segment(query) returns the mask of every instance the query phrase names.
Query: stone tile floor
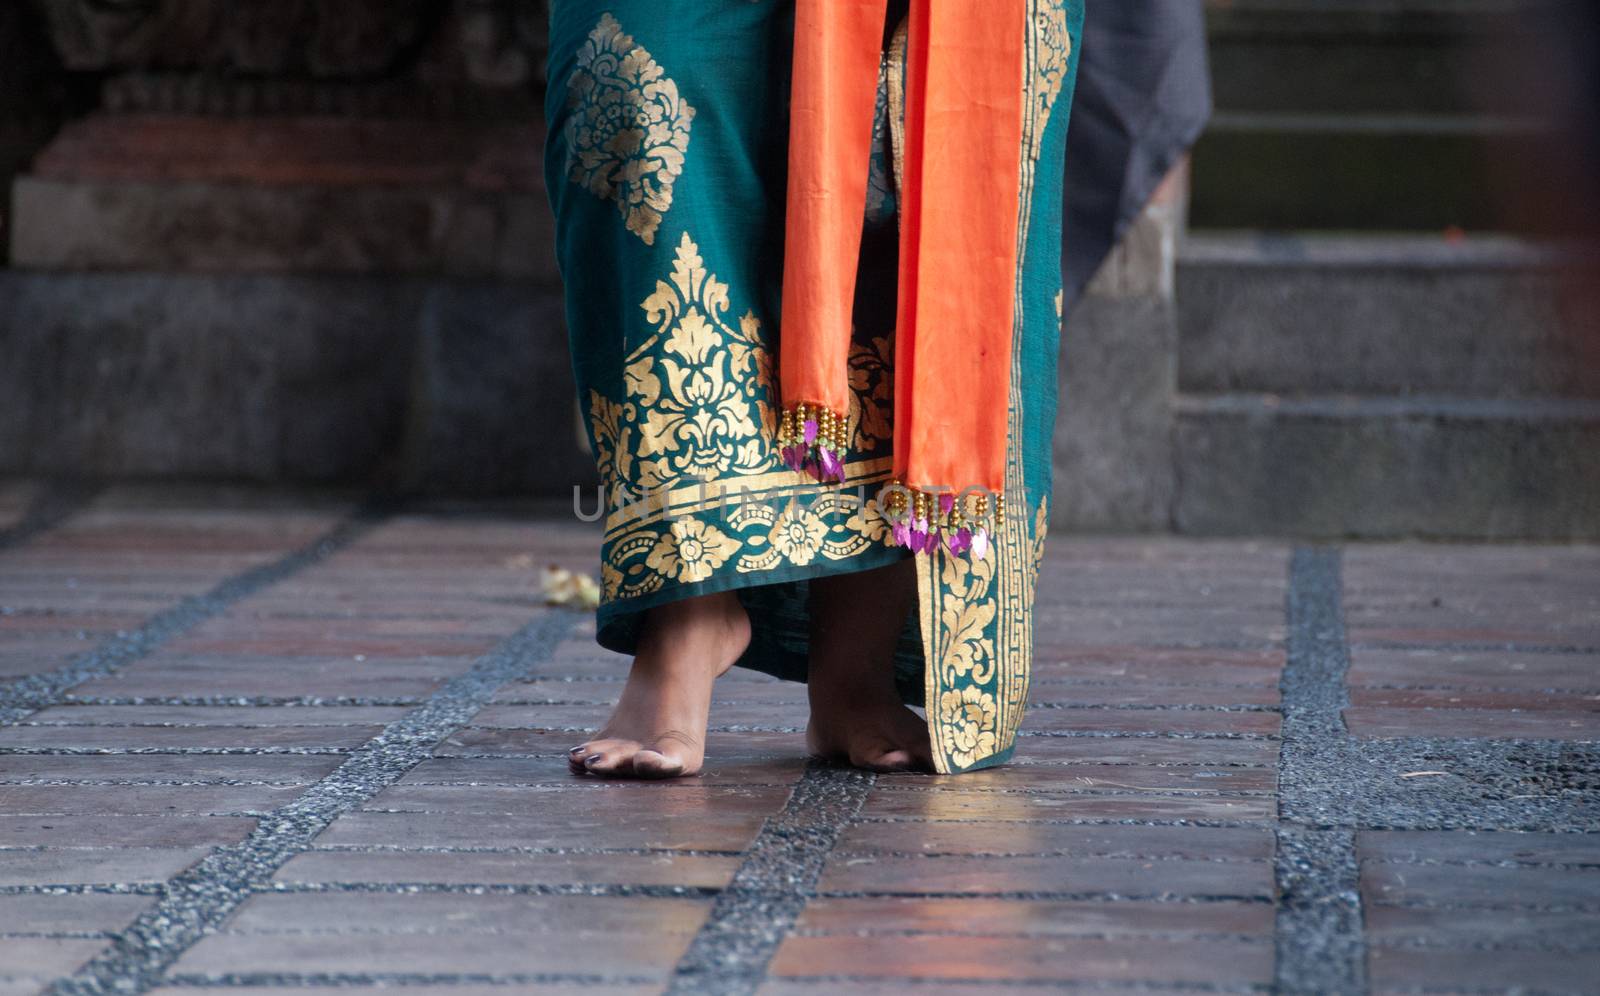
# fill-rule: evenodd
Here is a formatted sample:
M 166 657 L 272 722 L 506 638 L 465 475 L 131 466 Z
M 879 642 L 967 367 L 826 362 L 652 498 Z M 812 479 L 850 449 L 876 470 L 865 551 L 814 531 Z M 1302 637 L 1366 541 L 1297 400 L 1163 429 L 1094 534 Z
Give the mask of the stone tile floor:
M 1056 537 L 1041 579 L 1032 703 L 1016 764 L 957 778 L 865 775 L 806 763 L 803 688 L 737 672 L 719 687 L 705 777 L 667 785 L 605 783 L 568 776 L 561 753 L 606 714 L 626 662 L 595 647 L 588 615 L 542 606 L 536 563 L 591 568 L 591 528 L 509 506 L 360 506 L 352 500 L 168 487 L 71 491 L 26 481 L 0 484 L 0 996 L 38 992 L 275 993 L 332 987 L 460 994 L 547 992 L 965 993 L 987 988 L 1324 992 L 1597 992 L 1600 978 L 1600 547 L 1391 543 L 1311 547 L 1276 541 Z

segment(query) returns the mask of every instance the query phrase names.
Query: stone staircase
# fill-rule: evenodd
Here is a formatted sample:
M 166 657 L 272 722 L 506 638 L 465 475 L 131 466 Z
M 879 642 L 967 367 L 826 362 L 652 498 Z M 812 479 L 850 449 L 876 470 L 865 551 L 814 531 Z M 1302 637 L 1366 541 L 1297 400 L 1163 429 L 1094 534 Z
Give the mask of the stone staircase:
M 1583 292 L 1586 259 L 1502 236 L 1451 243 L 1430 236 L 1199 234 L 1189 237 L 1176 263 L 1178 345 L 1172 526 L 1183 533 L 1230 533 L 1250 530 L 1329 536 L 1407 535 L 1553 539 L 1600 535 L 1600 341 Z
M 1209 8 L 1217 115 L 1193 155 L 1191 231 L 1176 251 L 1174 284 L 1176 327 L 1168 526 L 1178 532 L 1559 539 L 1600 536 L 1600 327 L 1596 257 L 1575 245 L 1476 232 L 1544 222 L 1536 206 L 1501 194 L 1500 178 L 1545 154 L 1552 126 L 1536 116 L 1541 90 L 1530 75 L 1514 86 L 1497 86 L 1537 42 L 1528 4 L 1507 0 L 1235 0 Z

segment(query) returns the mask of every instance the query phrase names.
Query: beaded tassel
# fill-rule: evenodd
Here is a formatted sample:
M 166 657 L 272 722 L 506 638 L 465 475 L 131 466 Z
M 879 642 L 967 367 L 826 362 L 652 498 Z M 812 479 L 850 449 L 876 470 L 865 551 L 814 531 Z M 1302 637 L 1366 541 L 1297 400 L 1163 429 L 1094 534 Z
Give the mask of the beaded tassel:
M 793 470 L 807 473 L 819 482 L 835 481 L 842 484 L 845 479 L 843 456 L 846 450 L 847 418 L 823 406 L 802 402 L 786 408 L 781 416 L 778 437 L 780 454 L 786 466 Z
M 992 535 L 1005 522 L 1004 495 L 994 495 L 993 517 L 988 493 L 956 495 L 946 492 L 934 493 L 908 487 L 896 479 L 885 488 L 881 501 L 883 512 L 894 523 L 888 539 L 891 544 L 905 546 L 917 553 L 931 553 L 942 545 L 953 555 L 969 553 L 976 559 L 985 559 L 990 548 Z

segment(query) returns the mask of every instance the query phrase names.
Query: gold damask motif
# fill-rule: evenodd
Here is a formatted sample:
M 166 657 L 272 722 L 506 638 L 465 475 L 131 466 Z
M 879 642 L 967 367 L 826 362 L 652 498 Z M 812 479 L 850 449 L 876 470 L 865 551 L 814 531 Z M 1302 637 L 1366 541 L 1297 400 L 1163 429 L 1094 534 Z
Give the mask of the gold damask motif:
M 568 81 L 568 105 L 573 112 L 567 127 L 568 177 L 600 198 L 615 201 L 629 231 L 639 236 L 645 244 L 653 244 L 655 233 L 672 202 L 674 184 L 684 167 L 695 109 L 681 97 L 676 83 L 666 75 L 647 50 L 638 46 L 610 13 L 605 13 L 578 51 L 577 66 Z
M 618 404 L 610 401 L 597 391 L 590 389 L 590 420 L 594 444 L 594 454 L 605 493 L 608 508 L 618 507 L 626 497 L 625 482 L 631 478 L 633 458 L 628 439 L 633 430 L 632 423 L 636 411 L 632 404 Z
M 748 310 L 736 324 L 729 321 L 729 288 L 709 270 L 690 234 L 684 233 L 675 251 L 671 271 L 639 305 L 652 331 L 623 358 L 622 402 L 591 390 L 589 416 L 596 457 L 612 511 L 601 574 L 603 597 L 609 601 L 653 593 L 669 583 L 701 583 L 724 571 L 747 573 L 854 557 L 882 541 L 889 529 L 871 500 L 864 501 L 853 488 L 887 478 L 886 460 L 852 462 L 848 489 L 806 491 L 810 500 L 762 498 L 777 476 L 788 481 L 772 448 L 774 369 L 759 320 Z M 872 405 L 886 402 L 876 391 L 886 377 L 889 339 L 879 339 L 852 359 L 852 377 Z M 888 439 L 887 413 L 878 413 L 864 432 L 874 448 Z M 753 481 L 754 496 L 745 493 L 743 481 Z
M 874 452 L 881 446 L 887 446 L 892 438 L 893 396 L 893 336 L 869 336 L 864 343 L 858 340 L 852 343 L 849 361 L 849 379 L 854 402 L 855 430 L 851 443 L 852 453 L 859 454 Z
M 737 552 L 742 544 L 714 526 L 699 519 L 681 518 L 670 522 L 646 558 L 646 564 L 662 577 L 683 583 L 704 581 Z
M 708 271 L 692 238 L 685 232 L 678 247 L 669 281 L 660 281 L 641 307 L 656 330 L 625 359 L 624 387 L 639 413 L 638 467 L 632 483 L 647 491 L 673 487 L 683 482 L 765 472 L 777 466 L 772 447 L 772 359 L 762 340 L 760 321 L 748 310 L 735 328 L 723 319 L 729 307 L 728 287 Z
M 958 689 L 947 690 L 940 697 L 937 713 L 944 732 L 949 754 L 957 769 L 969 767 L 978 760 L 993 755 L 998 748 L 996 704 L 993 696 L 975 685 L 968 684 Z
M 1030 140 L 1030 157 L 1035 160 L 1040 156 L 1043 136 L 1053 107 L 1064 85 L 1069 65 L 1072 44 L 1068 28 L 1065 3 L 1048 2 L 1036 6 L 1031 15 L 1032 27 L 1030 74 L 1026 87 L 1030 108 L 1023 112 L 1034 120 Z

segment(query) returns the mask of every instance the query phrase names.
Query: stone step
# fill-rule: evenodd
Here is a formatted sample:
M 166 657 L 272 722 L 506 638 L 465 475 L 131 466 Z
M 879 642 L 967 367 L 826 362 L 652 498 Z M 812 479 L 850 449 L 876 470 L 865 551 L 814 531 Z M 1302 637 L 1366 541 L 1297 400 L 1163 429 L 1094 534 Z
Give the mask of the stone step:
M 1538 117 L 1378 113 L 1336 114 L 1217 111 L 1194 149 L 1192 219 L 1197 226 L 1223 228 L 1387 230 L 1492 230 L 1527 226 L 1534 221 L 1559 225 L 1563 219 L 1533 214 L 1542 205 L 1528 192 L 1519 190 L 1506 178 L 1536 175 L 1540 164 L 1558 161 L 1554 129 Z
M 1557 47 L 1554 18 L 1527 0 L 1347 0 L 1210 0 L 1206 14 L 1216 114 L 1194 153 L 1194 222 L 1207 227 L 1470 229 L 1524 227 L 1533 222 L 1515 176 L 1528 176 L 1525 165 L 1551 161 L 1555 78 L 1542 70 Z
M 1264 394 L 1181 394 L 1174 402 L 1175 493 L 1172 505 L 1172 528 L 1186 534 L 1276 534 L 1326 538 L 1396 536 L 1549 539 L 1600 538 L 1600 399 L 1491 399 L 1444 396 L 1384 397 L 1328 395 L 1290 399 Z
M 1525 0 L 1479 0 L 1467 3 L 1444 0 L 1344 0 L 1334 3 L 1311 0 L 1208 0 L 1206 19 L 1216 107 L 1225 111 L 1351 113 L 1374 112 L 1429 114 L 1473 112 L 1516 114 L 1535 109 L 1529 88 L 1490 86 L 1485 77 L 1503 66 L 1507 55 L 1538 39 L 1540 23 Z
M 1212 232 L 1190 235 L 1179 251 L 1176 280 L 1179 321 L 1179 385 L 1185 392 L 1350 393 L 1368 395 L 1428 393 L 1478 397 L 1600 397 L 1600 328 L 1593 301 L 1580 301 L 1584 286 L 1592 288 L 1597 261 L 1572 249 L 1501 236 L 1476 236 L 1455 241 L 1423 236 L 1272 235 L 1250 232 Z

